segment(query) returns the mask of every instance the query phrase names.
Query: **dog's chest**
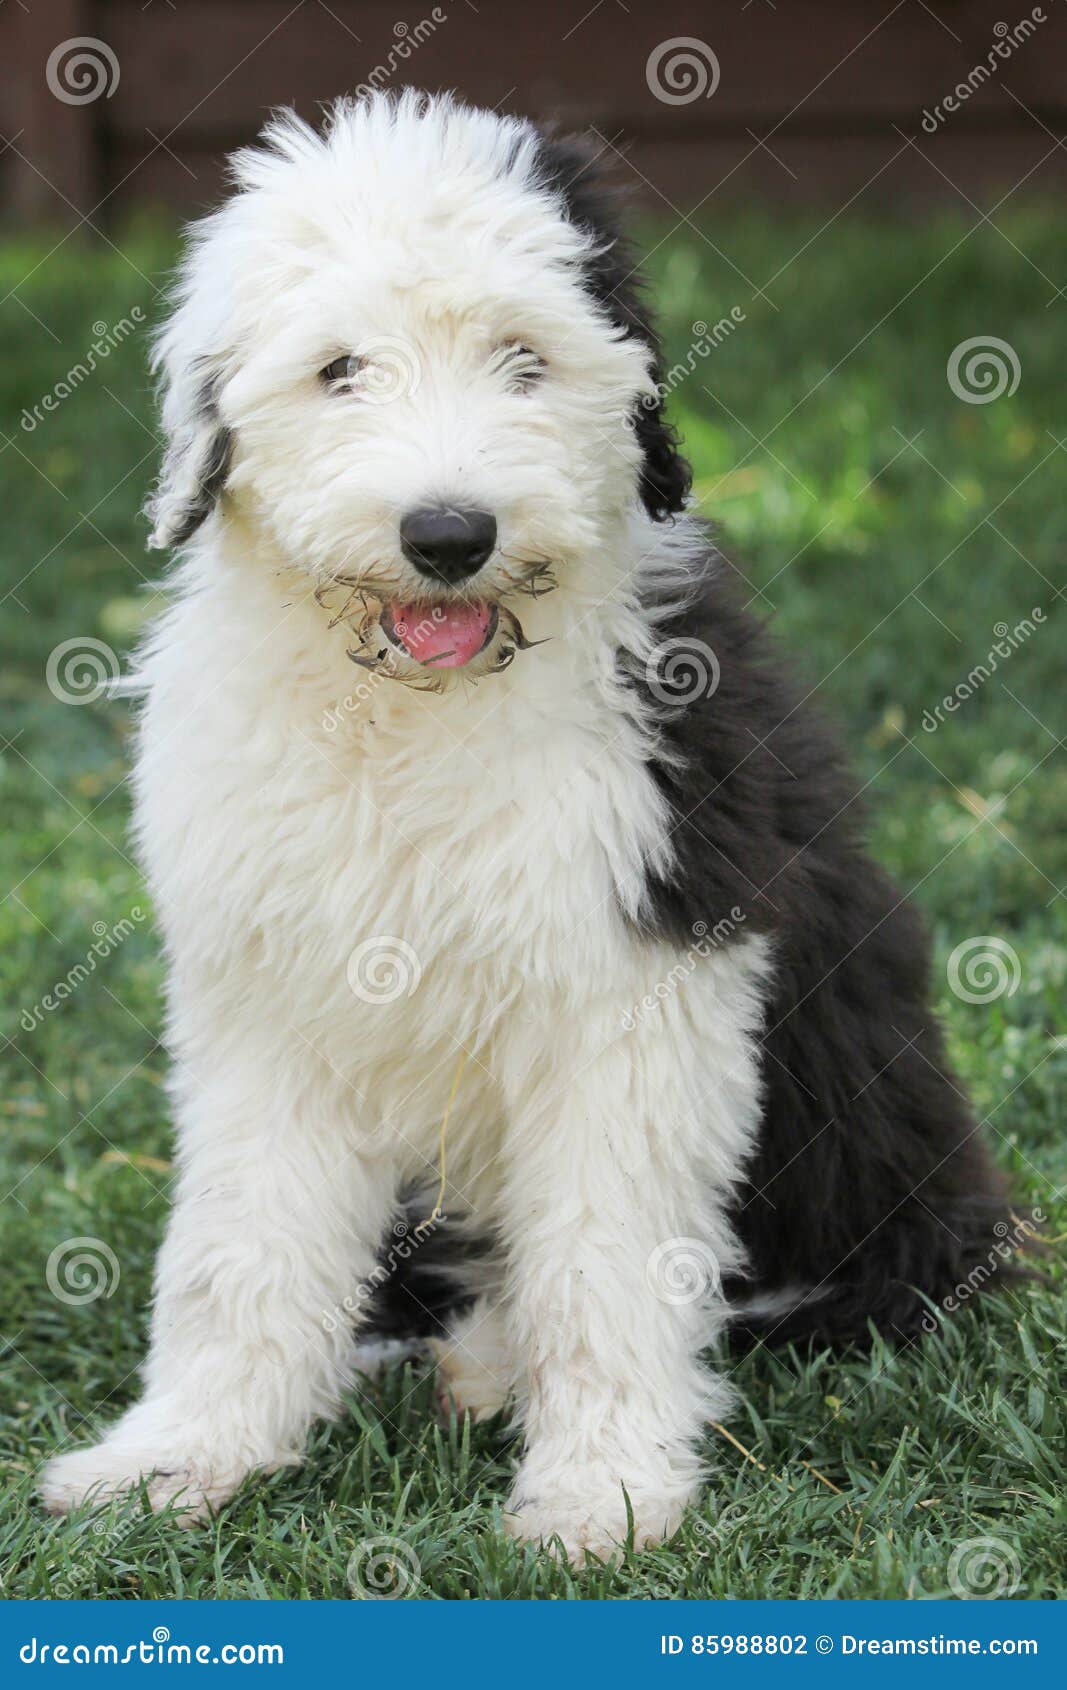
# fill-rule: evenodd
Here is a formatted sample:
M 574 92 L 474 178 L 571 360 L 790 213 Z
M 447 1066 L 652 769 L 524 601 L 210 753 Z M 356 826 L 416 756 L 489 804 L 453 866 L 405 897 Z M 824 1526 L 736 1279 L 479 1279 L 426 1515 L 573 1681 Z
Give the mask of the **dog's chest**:
M 397 934 L 418 950 L 425 964 L 486 974 L 498 984 L 509 974 L 548 980 L 571 967 L 571 952 L 595 949 L 603 931 L 617 931 L 619 878 L 639 871 L 641 826 L 633 786 L 605 724 L 592 710 L 544 723 L 518 721 L 515 710 L 502 707 L 467 723 L 460 713 L 403 721 L 329 748 L 335 779 L 318 815 L 309 811 L 304 849 L 316 853 L 323 847 L 322 824 L 330 827 L 329 858 L 339 869 L 350 921 L 362 940 L 382 930 Z M 337 918 L 335 899 L 329 896 L 319 914 L 331 923 Z
M 343 1069 L 364 1059 L 367 1044 L 384 1063 L 490 1025 L 512 1006 L 548 1006 L 607 988 L 635 944 L 619 907 L 634 897 L 660 821 L 651 784 L 635 759 L 625 728 L 595 697 L 558 695 L 549 710 L 500 692 L 469 708 L 422 696 L 393 699 L 383 690 L 366 708 L 332 714 L 296 712 L 292 693 L 260 693 L 254 716 L 239 706 L 232 717 L 215 702 L 210 724 L 187 712 L 176 727 L 164 697 L 150 713 L 140 784 L 140 819 L 149 870 L 174 948 L 201 948 L 200 964 L 214 981 L 222 971 L 241 981 L 242 1007 L 271 1018 L 283 1002 L 286 1017 Z M 178 783 L 168 769 L 173 753 L 191 777 Z M 167 759 L 150 756 L 155 734 L 167 741 Z

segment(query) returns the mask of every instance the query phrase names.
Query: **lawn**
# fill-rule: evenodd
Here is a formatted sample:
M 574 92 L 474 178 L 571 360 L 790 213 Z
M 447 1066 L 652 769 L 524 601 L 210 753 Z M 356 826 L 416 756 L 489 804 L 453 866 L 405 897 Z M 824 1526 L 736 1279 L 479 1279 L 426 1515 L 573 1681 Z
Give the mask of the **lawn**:
M 728 1433 L 709 1429 L 710 1491 L 672 1546 L 578 1574 L 503 1538 L 498 1521 L 515 1452 L 501 1427 L 438 1426 L 425 1372 L 406 1366 L 352 1397 L 342 1422 L 316 1432 L 305 1468 L 247 1485 L 213 1524 L 187 1531 L 132 1504 L 58 1523 L 34 1502 L 34 1476 L 43 1456 L 134 1396 L 155 1247 L 164 1223 L 171 1170 L 156 935 L 127 840 L 129 709 L 120 702 L 63 703 L 48 685 L 48 657 L 61 642 L 90 637 L 124 657 L 153 597 L 139 509 L 157 455 L 139 315 L 154 321 L 173 238 L 148 225 L 92 247 L 13 237 L 0 247 L 3 411 L 2 487 L 3 797 L 0 928 L 3 1023 L 0 1157 L 3 1299 L 0 1308 L 0 1596 L 350 1597 L 377 1577 L 437 1597 L 898 1597 L 990 1591 L 1036 1598 L 1067 1594 L 1067 1355 L 1062 1248 L 1049 1249 L 1049 1284 L 1007 1287 L 918 1346 L 863 1355 L 760 1353 L 730 1365 L 741 1399 Z M 1067 786 L 1063 753 L 1064 417 L 1064 254 L 1061 213 L 1008 206 L 992 225 L 943 217 L 928 223 L 716 214 L 703 231 L 644 230 L 676 378 L 671 402 L 695 463 L 701 508 L 722 523 L 758 606 L 777 623 L 824 706 L 841 721 L 867 789 L 873 845 L 930 920 L 935 944 L 935 995 L 999 1161 L 1052 1240 L 1067 1233 L 1063 1000 L 1067 950 Z M 991 334 L 1017 359 L 1018 387 L 982 404 L 957 396 L 946 370 L 954 347 Z M 41 403 L 97 336 L 117 342 L 68 396 Z M 68 1255 L 75 1239 L 92 1241 L 101 1286 Z M 974 673 L 998 640 L 1009 649 L 986 679 Z M 993 968 L 967 970 L 978 938 Z M 952 711 L 941 703 L 961 682 L 969 695 Z

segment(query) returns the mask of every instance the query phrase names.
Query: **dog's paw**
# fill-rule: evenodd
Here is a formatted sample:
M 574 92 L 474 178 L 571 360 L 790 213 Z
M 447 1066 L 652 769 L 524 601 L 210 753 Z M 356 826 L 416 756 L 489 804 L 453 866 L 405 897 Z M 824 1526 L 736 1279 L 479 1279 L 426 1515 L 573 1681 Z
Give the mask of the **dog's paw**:
M 503 1408 L 508 1400 L 508 1391 L 502 1376 L 482 1363 L 480 1359 L 436 1339 L 431 1346 L 436 1359 L 435 1389 L 439 1412 L 446 1421 L 452 1411 L 459 1417 L 468 1414 L 474 1422 L 490 1419 Z
M 489 1419 L 501 1410 L 512 1397 L 515 1365 L 502 1312 L 483 1297 L 451 1324 L 448 1339 L 430 1339 L 429 1348 L 436 1365 L 436 1390 L 439 1409 L 445 1419 L 452 1410 L 459 1416 L 466 1414 L 476 1421 Z
M 578 1568 L 592 1555 L 601 1561 L 622 1557 L 629 1539 L 630 1523 L 622 1486 L 617 1484 L 569 1494 L 560 1493 L 553 1501 L 530 1501 L 516 1497 L 505 1516 L 505 1528 L 516 1540 L 542 1546 L 559 1559 L 561 1553 Z M 634 1550 L 647 1549 L 674 1536 L 682 1519 L 686 1498 L 644 1496 L 631 1500 Z
M 245 1476 L 245 1471 L 224 1471 L 203 1457 L 182 1457 L 176 1452 L 165 1455 L 119 1441 L 108 1441 L 55 1456 L 43 1469 L 39 1482 L 39 1493 L 47 1511 L 58 1515 L 84 1504 L 103 1504 L 137 1488 L 143 1479 L 150 1504 L 156 1510 L 173 1503 L 182 1524 L 193 1524 L 231 1496 Z

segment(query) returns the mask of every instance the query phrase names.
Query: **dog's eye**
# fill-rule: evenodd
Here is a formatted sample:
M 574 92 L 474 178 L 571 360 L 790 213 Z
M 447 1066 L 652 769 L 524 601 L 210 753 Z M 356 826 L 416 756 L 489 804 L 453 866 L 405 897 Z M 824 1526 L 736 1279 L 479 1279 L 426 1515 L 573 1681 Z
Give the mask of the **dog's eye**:
M 355 354 L 343 354 L 333 360 L 321 370 L 320 376 L 324 383 L 332 386 L 343 385 L 351 385 L 367 361 Z
M 539 382 L 547 371 L 547 362 L 528 346 L 518 342 L 508 342 L 497 348 L 496 352 L 509 385 L 514 391 L 523 392 L 527 391 Z

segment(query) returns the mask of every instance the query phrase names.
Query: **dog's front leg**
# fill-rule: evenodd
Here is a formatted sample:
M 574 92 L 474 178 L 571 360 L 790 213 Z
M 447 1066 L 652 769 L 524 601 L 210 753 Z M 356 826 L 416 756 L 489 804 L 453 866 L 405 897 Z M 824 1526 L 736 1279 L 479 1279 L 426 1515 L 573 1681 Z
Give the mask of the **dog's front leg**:
M 698 1358 L 724 1319 L 718 1282 L 736 1254 L 721 1208 L 756 1106 L 754 1065 L 744 1043 L 737 1045 L 736 1075 L 712 1075 L 668 1035 L 666 1014 L 648 1035 L 619 1036 L 618 1005 L 597 1014 L 553 1018 L 554 1037 L 540 1054 L 515 1055 L 527 1082 L 513 1100 L 502 1195 L 509 1266 L 507 1305 L 520 1373 L 525 1373 L 525 1453 L 511 1498 L 509 1527 L 520 1538 L 548 1542 L 557 1535 L 572 1558 L 610 1553 L 627 1538 L 629 1498 L 636 1547 L 650 1545 L 672 1534 L 703 1477 L 698 1445 L 706 1421 L 722 1413 L 729 1394 Z
M 155 1304 L 143 1399 L 120 1418 L 99 1444 L 55 1457 L 42 1476 L 42 1497 L 54 1512 L 123 1491 L 144 1478 L 154 1506 L 174 1499 L 190 1517 L 229 1496 L 249 1472 L 299 1462 L 311 1420 L 334 1411 L 349 1374 L 360 1285 L 372 1270 L 393 1187 L 385 1162 L 365 1158 L 356 1149 L 351 1121 L 353 1097 L 317 1080 L 314 1086 L 269 1073 L 261 1066 L 199 1088 L 190 1080 L 178 1105 L 181 1170 L 177 1196 L 157 1265 Z

